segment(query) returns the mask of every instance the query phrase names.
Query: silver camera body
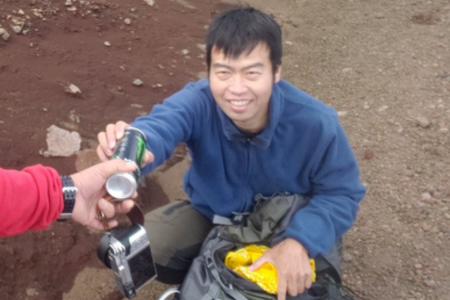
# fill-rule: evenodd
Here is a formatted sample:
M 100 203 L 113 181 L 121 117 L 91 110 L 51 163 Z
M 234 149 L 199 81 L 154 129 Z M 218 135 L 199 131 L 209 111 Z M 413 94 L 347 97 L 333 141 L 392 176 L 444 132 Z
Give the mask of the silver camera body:
M 145 230 L 143 226 L 136 223 L 125 229 L 116 229 L 106 233 L 101 239 L 97 252 L 99 258 L 106 266 L 114 271 L 117 289 L 122 293 L 122 295 L 129 299 L 136 297 L 138 291 L 142 286 L 156 278 L 156 270 L 148 238 Z

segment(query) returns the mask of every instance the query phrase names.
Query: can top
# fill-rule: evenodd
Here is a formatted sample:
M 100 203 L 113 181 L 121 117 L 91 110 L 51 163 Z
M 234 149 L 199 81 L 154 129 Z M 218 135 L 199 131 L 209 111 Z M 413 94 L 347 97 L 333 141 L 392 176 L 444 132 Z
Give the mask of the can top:
M 116 173 L 109 177 L 106 182 L 105 186 L 108 193 L 113 197 L 118 200 L 122 200 L 129 199 L 135 192 L 137 188 L 137 183 L 135 179 L 132 174 L 128 173 Z
M 141 134 L 143 139 L 145 140 L 143 141 L 146 141 L 146 137 L 144 133 L 139 129 L 135 127 L 130 126 L 125 129 L 127 130 L 133 130 L 140 133 Z

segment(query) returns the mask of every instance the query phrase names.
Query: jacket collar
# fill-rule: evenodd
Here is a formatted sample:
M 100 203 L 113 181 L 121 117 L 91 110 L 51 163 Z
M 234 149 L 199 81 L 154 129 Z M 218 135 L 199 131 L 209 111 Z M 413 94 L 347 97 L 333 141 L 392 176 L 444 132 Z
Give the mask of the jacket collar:
M 236 127 L 232 121 L 225 114 L 217 104 L 216 106 L 216 110 L 220 119 L 222 126 L 223 133 L 228 140 L 232 141 L 249 142 L 254 145 L 263 149 L 267 148 L 270 144 L 273 138 L 276 127 L 278 125 L 281 115 L 282 110 L 284 106 L 284 98 L 281 90 L 278 84 L 274 84 L 269 104 L 269 119 L 268 123 L 261 133 L 250 139 Z

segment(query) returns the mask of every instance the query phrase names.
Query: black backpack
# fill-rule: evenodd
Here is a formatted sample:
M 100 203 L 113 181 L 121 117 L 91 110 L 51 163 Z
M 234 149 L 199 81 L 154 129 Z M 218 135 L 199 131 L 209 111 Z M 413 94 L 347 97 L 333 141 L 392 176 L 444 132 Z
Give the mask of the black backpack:
M 281 242 L 283 233 L 292 217 L 296 212 L 308 203 L 309 199 L 300 195 L 278 194 L 268 199 L 257 194 L 255 198 L 256 203 L 254 211 L 247 215 L 238 215 L 232 220 L 219 217 L 220 223 L 228 223 L 228 225 L 221 225 L 214 227 L 205 240 L 199 254 L 194 260 L 176 298 L 184 300 L 276 300 L 277 296 L 268 293 L 261 289 L 258 285 L 243 278 L 226 267 L 224 263 L 224 258 L 228 252 L 251 244 L 263 244 L 271 247 Z M 340 260 L 340 247 L 336 245 L 328 254 L 315 257 L 316 269 L 316 280 L 309 289 L 300 295 L 293 297 L 286 295 L 286 299 L 295 300 L 329 300 L 352 299 L 342 295 L 340 288 L 341 283 Z

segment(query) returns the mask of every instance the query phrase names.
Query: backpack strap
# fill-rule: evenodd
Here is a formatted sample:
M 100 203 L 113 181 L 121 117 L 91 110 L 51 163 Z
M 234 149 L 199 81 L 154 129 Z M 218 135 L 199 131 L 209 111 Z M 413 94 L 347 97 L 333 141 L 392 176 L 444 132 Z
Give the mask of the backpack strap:
M 229 226 L 234 225 L 240 225 L 245 224 L 246 221 L 250 213 L 245 213 L 233 212 L 233 217 L 229 218 L 225 217 L 215 214 L 212 221 L 214 225 L 225 225 Z
M 220 285 L 221 290 L 225 293 L 233 299 L 236 300 L 249 300 L 237 291 L 231 288 L 226 286 L 223 282 L 219 274 L 217 267 L 215 266 L 214 259 L 212 256 L 212 252 L 209 250 L 204 253 L 204 255 L 206 264 L 210 272 L 216 281 L 218 283 L 211 284 L 210 288 L 208 292 L 201 300 L 213 300 L 217 293 L 220 289 L 214 292 Z M 212 296 L 212 298 L 209 297 Z
M 216 299 L 217 296 L 221 289 L 221 287 L 216 282 L 212 282 L 208 291 L 200 300 L 212 300 Z

